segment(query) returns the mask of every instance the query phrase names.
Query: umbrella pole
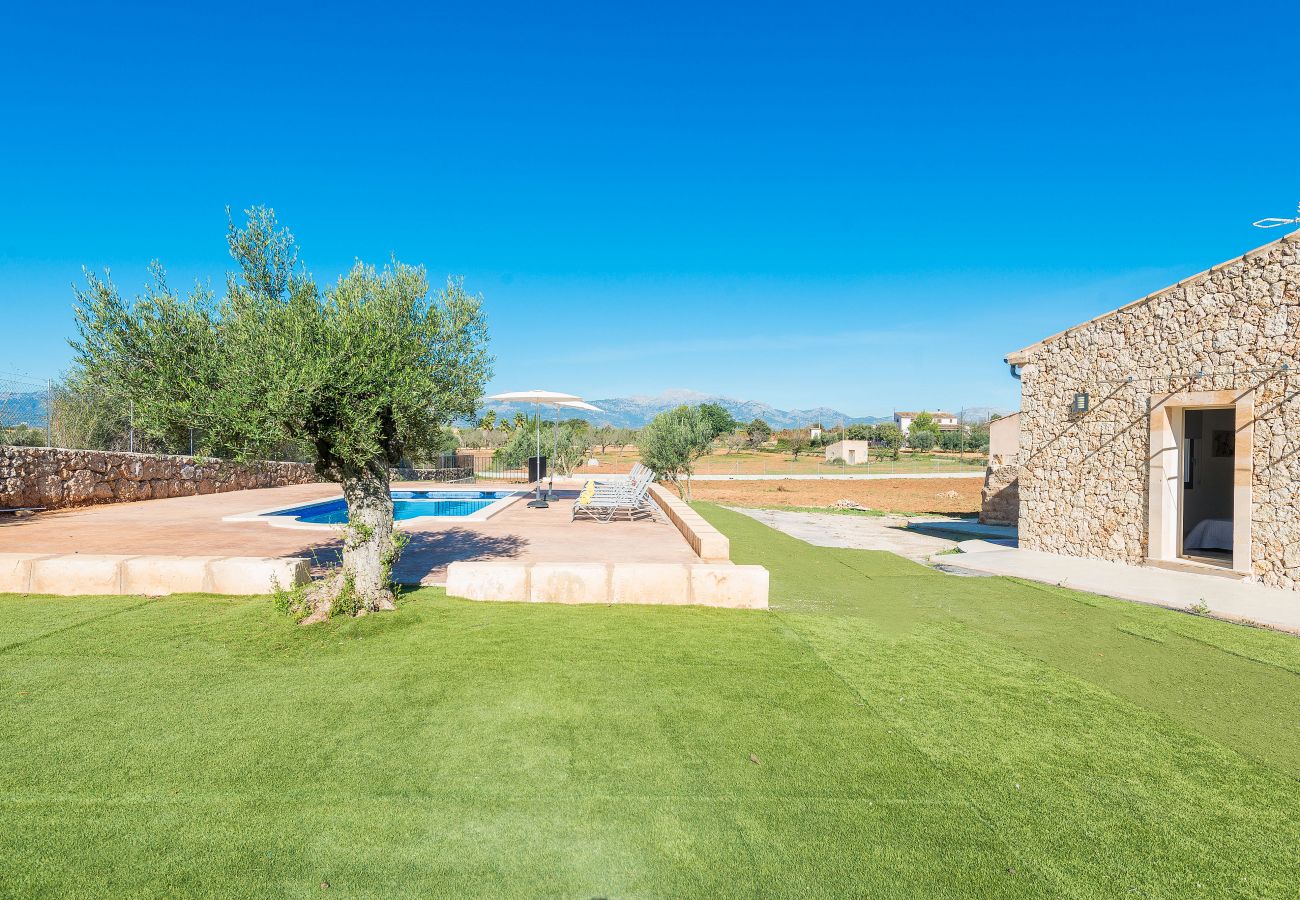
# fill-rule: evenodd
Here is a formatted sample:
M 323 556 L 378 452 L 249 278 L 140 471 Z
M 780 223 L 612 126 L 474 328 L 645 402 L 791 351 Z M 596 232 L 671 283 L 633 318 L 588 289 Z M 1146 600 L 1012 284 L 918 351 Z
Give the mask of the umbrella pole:
M 549 482 L 547 494 L 547 499 L 551 501 L 555 501 L 554 486 L 554 467 L 555 457 L 558 453 L 558 427 L 559 423 L 558 414 L 559 408 L 557 405 L 557 418 L 553 428 L 553 452 L 552 457 L 548 459 L 548 470 Z
M 540 447 L 540 402 L 534 405 L 537 411 L 536 416 L 536 456 L 538 468 L 538 477 L 535 494 L 535 500 L 530 502 L 527 506 L 535 508 L 548 508 L 549 504 L 542 496 L 541 491 L 542 481 Z

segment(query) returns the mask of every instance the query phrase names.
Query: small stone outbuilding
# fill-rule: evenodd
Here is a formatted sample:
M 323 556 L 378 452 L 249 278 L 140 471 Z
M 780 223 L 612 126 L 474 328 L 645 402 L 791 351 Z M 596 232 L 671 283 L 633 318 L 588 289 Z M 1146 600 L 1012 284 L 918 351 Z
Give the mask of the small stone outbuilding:
M 980 523 L 989 525 L 1017 526 L 1019 518 L 1019 412 L 990 421 L 989 463 L 981 496 Z
M 1300 231 L 1005 357 L 1022 386 L 1018 460 L 1020 545 L 1033 550 L 1220 574 L 1286 588 L 1300 588 Z

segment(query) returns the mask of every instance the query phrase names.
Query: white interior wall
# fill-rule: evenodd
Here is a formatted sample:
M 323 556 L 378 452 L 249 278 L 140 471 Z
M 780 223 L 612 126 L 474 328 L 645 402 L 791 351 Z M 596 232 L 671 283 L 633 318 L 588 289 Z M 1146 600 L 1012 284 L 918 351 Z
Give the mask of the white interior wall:
M 1202 520 L 1212 518 L 1232 520 L 1233 516 L 1233 482 L 1234 456 L 1213 457 L 1213 432 L 1217 430 L 1234 431 L 1234 411 L 1229 409 L 1211 409 L 1201 410 L 1189 409 L 1184 414 L 1183 437 L 1197 438 L 1197 446 L 1193 469 L 1193 488 L 1183 490 L 1183 510 L 1182 525 L 1184 537 Z

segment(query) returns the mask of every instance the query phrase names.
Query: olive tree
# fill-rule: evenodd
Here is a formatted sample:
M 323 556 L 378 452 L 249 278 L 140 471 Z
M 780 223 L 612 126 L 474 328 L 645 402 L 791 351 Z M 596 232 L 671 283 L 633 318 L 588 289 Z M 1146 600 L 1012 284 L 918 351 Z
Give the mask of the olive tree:
M 899 452 L 905 440 L 902 430 L 895 424 L 890 422 L 876 425 L 872 430 L 872 439 L 882 447 L 888 450 L 894 460 L 899 459 Z
M 227 276 L 224 298 L 200 286 L 183 296 L 172 291 L 160 266 L 142 296 L 126 302 L 109 279 L 87 273 L 88 287 L 77 291 L 77 364 L 92 379 L 110 384 L 133 403 L 136 428 L 159 435 L 198 425 L 206 453 L 242 460 L 264 458 L 269 449 L 292 443 L 303 445 L 319 476 L 341 484 L 349 514 L 341 571 L 312 587 L 303 610 L 312 619 L 393 608 L 390 572 L 401 545 L 394 532 L 389 470 L 407 456 L 435 449 L 446 440 L 445 425 L 455 418 L 472 415 L 491 368 L 481 298 L 467 294 L 457 279 L 431 294 L 425 269 L 396 262 L 379 269 L 359 262 L 323 291 L 299 263 L 297 243 L 287 229 L 279 228 L 271 209 L 253 208 L 241 227 L 230 221 L 227 238 L 236 269 Z
M 714 434 L 712 425 L 706 415 L 697 407 L 681 406 L 658 414 L 640 431 L 636 440 L 642 462 L 660 477 L 670 481 L 684 499 L 689 500 L 691 493 L 691 478 L 696 460 L 710 451 Z

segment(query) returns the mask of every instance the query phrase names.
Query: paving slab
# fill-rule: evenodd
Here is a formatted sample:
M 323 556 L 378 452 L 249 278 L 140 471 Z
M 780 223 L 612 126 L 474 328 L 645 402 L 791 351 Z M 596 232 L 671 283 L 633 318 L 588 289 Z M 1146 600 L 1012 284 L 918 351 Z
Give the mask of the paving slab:
M 952 550 L 965 536 L 955 533 L 951 534 L 938 530 L 916 530 L 910 527 L 914 519 L 900 516 L 877 516 L 825 513 L 810 513 L 771 509 L 735 508 L 733 509 L 787 534 L 817 546 L 888 551 L 916 561 L 927 562 L 935 553 Z
M 1211 575 L 1204 575 L 1026 550 L 973 545 L 969 549 L 979 551 L 941 557 L 945 568 L 963 569 L 985 574 L 1009 576 L 1067 587 L 1096 594 L 1183 610 L 1204 606 L 1211 616 L 1261 624 L 1300 634 L 1300 591 L 1288 591 Z
M 275 528 L 264 522 L 224 522 L 225 516 L 275 507 L 297 505 L 341 495 L 338 484 L 313 484 L 114 504 L 41 513 L 27 518 L 0 520 L 0 553 L 170 556 L 307 557 L 320 567 L 338 560 L 342 544 L 341 532 Z M 394 571 L 395 580 L 408 584 L 442 584 L 448 563 L 459 560 L 682 563 L 695 565 L 699 559 L 675 526 L 664 517 L 659 521 L 611 522 L 570 521 L 577 486 L 556 491 L 559 497 L 548 509 L 532 509 L 520 501 L 482 522 L 442 522 L 419 525 L 402 524 L 412 539 Z M 441 486 L 427 482 L 395 482 L 394 489 L 429 489 Z M 522 489 L 520 484 L 483 484 L 482 489 Z

